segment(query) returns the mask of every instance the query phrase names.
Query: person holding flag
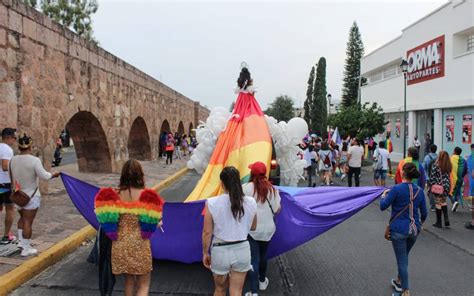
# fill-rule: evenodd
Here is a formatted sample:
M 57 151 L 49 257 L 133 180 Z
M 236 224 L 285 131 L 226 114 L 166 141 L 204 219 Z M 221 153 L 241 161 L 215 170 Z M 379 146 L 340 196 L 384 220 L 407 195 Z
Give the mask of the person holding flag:
M 420 177 L 419 178 L 415 178 L 411 181 L 416 184 L 422 188 L 425 188 L 426 178 L 425 172 L 422 164 L 420 163 L 419 158 L 419 153 L 417 148 L 413 147 L 409 147 L 407 151 L 408 152 L 408 156 L 399 163 L 396 173 L 395 178 L 395 184 L 399 184 L 402 183 L 402 171 L 403 166 L 407 163 L 414 163 L 417 169 L 420 173 Z

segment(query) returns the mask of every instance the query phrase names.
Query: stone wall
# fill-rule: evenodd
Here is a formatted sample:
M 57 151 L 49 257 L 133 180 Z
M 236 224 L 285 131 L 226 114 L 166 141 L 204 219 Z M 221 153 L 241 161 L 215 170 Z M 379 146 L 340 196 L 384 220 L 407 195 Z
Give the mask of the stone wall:
M 96 45 L 81 38 L 37 11 L 24 5 L 20 1 L 0 0 L 0 119 L 0 129 L 8 126 L 17 128 L 21 133 L 25 132 L 33 136 L 38 154 L 49 164 L 52 157 L 56 139 L 61 131 L 67 126 L 75 143 L 78 157 L 79 169 L 85 171 L 118 171 L 125 160 L 129 159 L 129 151 L 145 159 L 157 158 L 159 134 L 162 124 L 166 119 L 172 131 L 176 131 L 181 121 L 187 133 L 191 126 L 196 127 L 199 121 L 207 118 L 209 111 L 198 103 L 193 101 Z M 142 130 L 142 134 L 130 137 L 133 122 L 139 123 L 133 130 Z M 147 129 L 143 135 L 143 127 Z

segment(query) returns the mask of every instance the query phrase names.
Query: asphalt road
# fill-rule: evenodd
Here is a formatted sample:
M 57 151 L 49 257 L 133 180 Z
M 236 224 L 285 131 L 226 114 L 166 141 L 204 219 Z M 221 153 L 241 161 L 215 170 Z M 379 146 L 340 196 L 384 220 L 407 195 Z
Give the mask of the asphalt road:
M 260 295 L 391 295 L 392 290 L 388 282 L 396 273 L 396 264 L 391 244 L 382 238 L 389 214 L 379 210 L 377 201 L 348 220 L 315 239 L 277 258 L 270 261 L 268 272 L 270 287 Z M 423 231 L 411 253 L 409 269 L 412 295 L 474 295 L 474 257 L 472 252 L 433 232 Z M 11 295 L 97 295 L 97 269 L 85 261 L 91 247 L 85 245 L 64 259 L 18 289 Z M 155 261 L 150 295 L 211 295 L 213 290 L 211 273 L 199 264 L 189 265 L 166 261 Z M 198 177 L 196 174 L 189 174 L 161 194 L 167 199 L 175 201 L 182 200 L 192 189 Z M 113 295 L 123 295 L 123 283 L 120 277 Z M 474 246 L 474 233 L 460 230 L 458 235 L 471 236 L 467 240 Z M 364 173 L 362 185 L 371 183 L 369 174 Z

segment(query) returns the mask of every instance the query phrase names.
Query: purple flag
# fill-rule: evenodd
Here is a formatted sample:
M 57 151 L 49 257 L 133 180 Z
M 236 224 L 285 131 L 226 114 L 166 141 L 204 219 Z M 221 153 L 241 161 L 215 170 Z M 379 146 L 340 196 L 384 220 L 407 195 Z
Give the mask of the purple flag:
M 270 244 L 268 257 L 274 257 L 286 252 L 316 237 L 349 218 L 379 197 L 385 189 L 380 187 L 359 187 L 355 188 L 331 187 L 308 188 L 304 187 L 279 187 L 280 191 L 282 208 L 276 219 L 277 230 Z M 166 202 L 163 211 L 163 232 L 158 229 L 151 238 L 153 258 L 158 259 L 163 259 L 190 263 L 202 261 L 202 245 L 201 236 L 203 224 L 203 211 L 205 200 L 187 203 L 175 202 Z M 65 174 L 61 174 L 62 180 L 68 193 L 77 209 L 93 227 L 98 228 L 98 223 L 94 211 L 94 198 L 99 188 Z

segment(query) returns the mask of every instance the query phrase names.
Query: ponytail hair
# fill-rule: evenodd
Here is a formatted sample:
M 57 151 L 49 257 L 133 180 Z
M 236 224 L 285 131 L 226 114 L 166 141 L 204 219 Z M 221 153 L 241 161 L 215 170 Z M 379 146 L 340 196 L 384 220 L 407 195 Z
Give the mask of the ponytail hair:
M 244 216 L 244 209 L 243 205 L 244 201 L 244 195 L 243 190 L 241 184 L 239 171 L 233 166 L 229 166 L 224 168 L 220 174 L 220 179 L 223 185 L 229 196 L 231 205 L 231 209 L 234 219 L 239 220 Z
M 267 178 L 266 175 L 260 175 L 262 174 L 257 175 L 251 174 L 250 179 L 250 183 L 251 181 L 254 185 L 254 196 L 256 192 L 257 194 L 257 199 L 256 197 L 257 202 L 262 203 L 262 204 L 266 202 L 269 192 L 273 193 L 274 195 L 275 189 L 271 183 Z
M 237 82 L 239 88 L 244 90 L 247 89 L 248 86 L 252 85 L 252 81 L 250 72 L 249 72 L 248 68 L 244 67 L 241 71 L 238 79 Z

